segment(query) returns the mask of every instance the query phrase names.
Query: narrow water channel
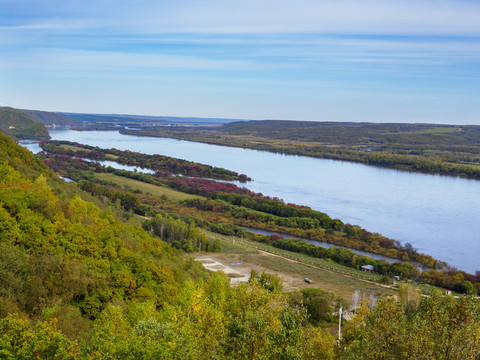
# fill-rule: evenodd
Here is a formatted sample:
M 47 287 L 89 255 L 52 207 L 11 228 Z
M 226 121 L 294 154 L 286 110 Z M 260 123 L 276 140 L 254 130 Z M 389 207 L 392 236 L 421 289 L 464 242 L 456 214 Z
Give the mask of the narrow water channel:
M 50 132 L 53 139 L 74 141 L 104 148 L 115 148 L 153 154 L 160 154 L 222 167 L 252 176 L 253 181 L 242 185 L 253 191 L 280 198 L 287 202 L 310 206 L 346 223 L 356 224 L 372 232 L 377 232 L 403 243 L 409 242 L 420 251 L 433 256 L 463 270 L 473 273 L 480 268 L 480 181 L 460 178 L 399 171 L 346 162 L 277 154 L 253 150 L 227 147 L 163 138 L 150 138 L 119 134 L 115 131 L 86 131 L 59 130 Z

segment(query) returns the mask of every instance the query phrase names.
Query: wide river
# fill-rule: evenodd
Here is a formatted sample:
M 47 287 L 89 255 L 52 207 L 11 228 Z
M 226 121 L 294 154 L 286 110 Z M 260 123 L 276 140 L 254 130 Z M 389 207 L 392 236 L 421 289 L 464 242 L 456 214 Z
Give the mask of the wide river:
M 480 181 L 460 178 L 416 173 L 380 168 L 353 163 L 271 153 L 267 152 L 220 146 L 163 138 L 153 138 L 122 135 L 115 131 L 94 131 L 50 130 L 52 139 L 74 141 L 104 148 L 113 148 L 136 151 L 148 154 L 160 154 L 222 167 L 249 175 L 253 181 L 243 185 L 253 191 L 280 198 L 287 202 L 305 205 L 339 219 L 346 223 L 356 224 L 372 232 L 377 232 L 403 243 L 409 242 L 420 251 L 447 262 L 453 266 L 471 273 L 480 270 Z

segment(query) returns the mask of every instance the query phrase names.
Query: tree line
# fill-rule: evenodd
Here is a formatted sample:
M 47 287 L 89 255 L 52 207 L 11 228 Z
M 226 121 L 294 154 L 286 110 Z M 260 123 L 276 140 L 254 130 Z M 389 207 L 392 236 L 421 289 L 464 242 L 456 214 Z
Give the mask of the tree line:
M 189 176 L 212 178 L 226 180 L 238 180 L 244 182 L 250 180 L 246 175 L 237 173 L 226 169 L 175 158 L 157 154 L 153 155 L 144 154 L 127 150 L 125 151 L 114 149 L 103 149 L 74 142 L 54 140 L 40 143 L 41 148 L 48 153 L 73 157 L 90 159 L 99 161 L 106 160 L 113 160 L 120 164 L 139 167 L 153 170 L 159 172 L 159 174 L 179 174 Z

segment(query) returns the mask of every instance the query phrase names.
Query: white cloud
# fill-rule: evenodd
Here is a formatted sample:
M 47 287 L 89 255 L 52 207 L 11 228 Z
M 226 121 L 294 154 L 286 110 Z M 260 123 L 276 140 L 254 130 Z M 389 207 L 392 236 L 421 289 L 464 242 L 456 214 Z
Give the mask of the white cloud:
M 202 0 L 163 1 L 153 0 L 124 1 L 99 0 L 92 2 L 45 0 L 39 5 L 31 1 L 19 0 L 13 4 L 9 4 L 8 12 L 23 14 L 23 23 L 10 24 L 19 27 L 43 27 L 42 22 L 49 23 L 59 18 L 80 23 L 90 27 L 137 33 L 197 32 L 210 33 L 292 33 L 299 32 L 393 34 L 480 34 L 480 2 L 469 0 Z
M 293 32 L 360 33 L 420 34 L 480 34 L 480 22 L 477 17 L 480 12 L 480 3 L 462 0 L 348 0 L 250 0 L 208 0 L 204 1 L 181 1 L 176 8 L 169 8 L 168 17 L 162 16 L 162 6 L 156 7 L 149 13 L 144 13 L 142 8 L 137 14 L 142 14 L 144 20 L 143 24 L 138 24 L 153 32 L 171 31 L 192 32 L 223 33 Z
M 0 66 L 2 69 L 11 68 L 19 69 L 60 70 L 101 70 L 121 68 L 154 69 L 183 69 L 206 70 L 264 70 L 268 68 L 272 68 L 272 64 L 266 65 L 252 61 L 240 60 L 232 60 L 210 59 L 203 57 L 156 54 L 149 54 L 103 51 L 59 49 L 31 49 L 28 51 L 12 52 L 3 56 L 0 60 Z
M 0 78 L 15 102 L 29 98 L 44 107 L 71 110 L 76 106 L 87 107 L 90 101 L 99 101 L 97 112 L 114 111 L 115 106 L 133 105 L 132 97 L 159 113 L 165 112 L 157 104 L 160 93 L 169 100 L 172 115 L 186 111 L 182 104 L 188 101 L 195 115 L 206 115 L 224 103 L 225 116 L 238 117 L 238 111 L 250 111 L 260 117 L 303 117 L 321 115 L 325 104 L 332 100 L 331 108 L 354 116 L 363 116 L 355 108 L 356 103 L 369 102 L 372 113 L 376 111 L 379 97 L 395 99 L 407 95 L 419 101 L 385 104 L 388 110 L 414 113 L 416 109 L 427 108 L 438 115 L 447 106 L 456 107 L 455 96 L 466 103 L 458 108 L 471 108 L 472 113 L 478 114 L 478 84 L 480 56 L 480 1 L 472 0 L 167 0 L 100 0 L 92 1 L 70 0 L 0 0 Z M 100 110 L 108 101 L 112 110 Z M 429 105 L 424 105 L 425 96 L 431 97 Z M 445 119 L 455 115 L 444 114 Z
M 19 24 L 6 26 L 7 25 L 0 26 L 0 31 L 10 31 L 14 32 L 21 31 L 65 31 L 72 30 L 87 29 L 91 27 L 93 23 L 92 21 L 82 21 L 78 20 L 64 21 L 54 20 L 52 21 L 45 21 L 31 22 L 23 24 Z

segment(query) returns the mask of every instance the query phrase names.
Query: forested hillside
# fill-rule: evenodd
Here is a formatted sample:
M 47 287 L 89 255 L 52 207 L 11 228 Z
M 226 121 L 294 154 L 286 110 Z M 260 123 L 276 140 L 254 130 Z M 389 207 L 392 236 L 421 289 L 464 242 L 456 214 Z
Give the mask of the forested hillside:
M 291 121 L 269 120 L 253 121 L 235 122 L 223 125 L 222 131 L 229 134 L 258 136 L 267 138 L 297 140 L 308 142 L 318 142 L 351 146 L 391 147 L 395 145 L 399 146 L 412 145 L 435 145 L 439 147 L 460 145 L 469 146 L 475 146 L 480 139 L 480 126 L 462 126 L 431 124 L 373 123 L 332 122 Z
M 31 116 L 34 120 L 48 126 L 56 125 L 57 126 L 70 126 L 82 124 L 80 120 L 73 119 L 63 114 L 55 112 L 51 112 L 34 110 L 22 110 L 27 114 Z
M 36 121 L 30 116 L 21 110 L 14 109 L 9 107 L 0 107 L 0 131 L 16 139 L 49 139 L 50 137 L 48 132 L 44 125 Z

